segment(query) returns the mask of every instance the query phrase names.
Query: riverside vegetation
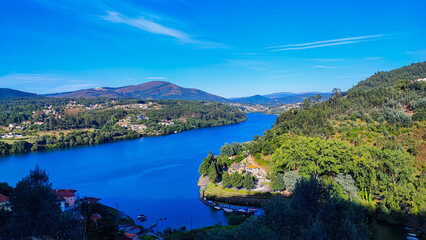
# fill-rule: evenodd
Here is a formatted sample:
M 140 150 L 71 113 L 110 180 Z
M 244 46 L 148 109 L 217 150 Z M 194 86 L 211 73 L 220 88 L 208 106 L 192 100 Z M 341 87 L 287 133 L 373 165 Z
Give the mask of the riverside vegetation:
M 12 138 L 0 139 L 0 155 L 4 155 L 59 148 L 98 144 L 125 139 L 133 139 L 145 136 L 165 135 L 192 129 L 236 123 L 245 121 L 246 117 L 244 113 L 234 108 L 221 103 L 183 100 L 160 100 L 118 99 L 98 98 L 64 99 L 36 97 L 28 98 L 6 98 L 0 100 L 0 125 L 4 126 L 0 134 L 14 134 Z
M 282 113 L 277 119 L 274 127 L 266 131 L 262 137 L 256 136 L 249 142 L 224 146 L 220 155 L 215 157 L 209 154 L 200 167 L 200 173 L 209 176 L 213 182 L 228 186 L 228 175 L 221 169 L 226 169 L 233 162 L 238 162 L 248 155 L 253 155 L 259 164 L 267 170 L 273 192 L 286 189 L 293 193 L 289 199 L 278 198 L 263 206 L 265 211 L 261 216 L 252 218 L 237 226 L 220 226 L 175 234 L 171 237 L 214 239 L 251 239 L 255 236 L 261 239 L 368 239 L 367 216 L 393 223 L 401 223 L 414 226 L 424 231 L 426 227 L 426 156 L 425 149 L 426 127 L 426 62 L 422 62 L 388 72 L 379 72 L 368 78 L 344 93 L 335 88 L 332 95 L 324 101 L 318 96 L 305 99 L 302 107 Z M 246 188 L 238 181 L 237 188 Z

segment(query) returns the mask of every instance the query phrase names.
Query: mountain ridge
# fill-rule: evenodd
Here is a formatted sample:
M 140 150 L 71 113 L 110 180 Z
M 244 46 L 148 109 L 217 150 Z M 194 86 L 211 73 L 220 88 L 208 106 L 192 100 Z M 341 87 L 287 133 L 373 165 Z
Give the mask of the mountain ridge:
M 157 99 L 174 99 L 191 100 L 208 101 L 227 102 L 227 99 L 195 88 L 186 88 L 164 81 L 150 81 L 142 84 L 113 88 L 96 88 L 79 90 L 70 92 L 49 94 L 43 95 L 48 97 L 67 98 L 81 98 L 102 97 L 125 98 L 134 98 Z

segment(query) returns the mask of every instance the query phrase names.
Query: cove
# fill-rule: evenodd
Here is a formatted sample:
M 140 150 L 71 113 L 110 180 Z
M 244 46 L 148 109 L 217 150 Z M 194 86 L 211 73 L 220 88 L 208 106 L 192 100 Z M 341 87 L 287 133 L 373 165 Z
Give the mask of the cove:
M 276 116 L 253 113 L 248 115 L 247 121 L 238 124 L 192 130 L 176 134 L 159 137 L 149 137 L 106 144 L 43 152 L 38 152 L 21 155 L 0 158 L 0 182 L 7 182 L 13 186 L 32 169 L 38 164 L 47 171 L 54 188 L 67 188 L 76 189 L 81 196 L 87 195 L 102 198 L 101 203 L 118 209 L 124 212 L 136 220 L 138 214 L 147 214 L 148 220 L 142 225 L 146 227 L 152 224 L 159 218 L 166 217 L 165 221 L 159 221 L 159 230 L 167 227 L 178 228 L 184 225 L 187 229 L 213 225 L 219 222 L 226 225 L 227 221 L 222 211 L 218 212 L 202 204 L 198 199 L 198 188 L 196 184 L 199 177 L 198 168 L 204 158 L 210 150 L 215 154 L 219 154 L 219 148 L 225 143 L 251 141 L 255 134 L 260 135 L 275 122 Z

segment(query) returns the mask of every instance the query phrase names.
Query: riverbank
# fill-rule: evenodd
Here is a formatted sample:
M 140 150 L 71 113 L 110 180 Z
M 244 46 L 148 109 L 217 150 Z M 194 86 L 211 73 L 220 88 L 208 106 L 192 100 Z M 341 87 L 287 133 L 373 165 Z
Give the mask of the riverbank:
M 53 150 L 71 148 L 75 147 L 101 144 L 114 142 L 122 140 L 128 140 L 146 137 L 165 136 L 191 130 L 204 128 L 221 126 L 240 123 L 246 121 L 247 117 L 242 118 L 237 118 L 229 122 L 223 121 L 219 122 L 213 121 L 207 122 L 202 125 L 186 125 L 186 127 L 180 127 L 179 123 L 163 127 L 163 133 L 155 132 L 142 132 L 135 130 L 131 130 L 121 127 L 113 126 L 108 129 L 94 129 L 58 131 L 48 131 L 48 134 L 44 131 L 37 131 L 31 134 L 33 136 L 5 139 L 0 139 L 0 157 L 4 156 L 49 150 Z

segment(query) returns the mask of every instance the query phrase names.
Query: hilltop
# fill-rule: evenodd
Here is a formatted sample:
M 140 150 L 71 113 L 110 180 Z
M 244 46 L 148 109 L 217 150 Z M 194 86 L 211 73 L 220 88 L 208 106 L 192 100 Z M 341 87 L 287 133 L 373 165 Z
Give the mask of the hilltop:
M 7 88 L 0 88 L 0 99 L 13 98 L 18 98 L 35 97 L 41 97 L 41 96 L 34 93 L 30 93 L 16 90 Z
M 303 102 L 306 98 L 320 94 L 322 97 L 324 99 L 332 93 L 310 92 L 300 93 L 280 92 L 282 93 L 278 93 L 263 95 L 256 95 L 248 97 L 234 98 L 229 99 L 235 103 L 247 104 L 274 105 L 290 104 L 294 103 Z
M 92 98 L 97 97 L 120 98 L 129 98 L 152 99 L 172 99 L 191 100 L 206 101 L 227 102 L 225 98 L 211 94 L 195 88 L 186 88 L 164 81 L 153 81 L 136 85 L 114 88 L 106 88 L 108 87 L 87 89 L 69 92 L 50 94 L 44 95 L 49 97 L 64 98 Z

